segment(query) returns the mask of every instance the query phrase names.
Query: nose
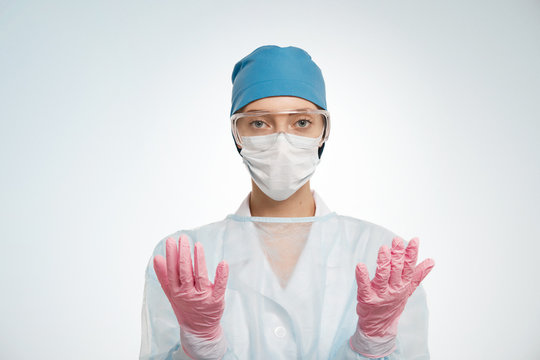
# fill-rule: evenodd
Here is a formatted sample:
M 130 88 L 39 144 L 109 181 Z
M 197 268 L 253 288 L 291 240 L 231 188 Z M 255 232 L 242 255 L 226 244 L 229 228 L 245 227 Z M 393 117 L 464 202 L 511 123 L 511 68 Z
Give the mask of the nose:
M 282 117 L 277 117 L 275 120 L 275 132 L 280 133 L 282 132 L 285 133 L 288 131 L 288 125 L 289 127 L 288 120 L 289 119 Z

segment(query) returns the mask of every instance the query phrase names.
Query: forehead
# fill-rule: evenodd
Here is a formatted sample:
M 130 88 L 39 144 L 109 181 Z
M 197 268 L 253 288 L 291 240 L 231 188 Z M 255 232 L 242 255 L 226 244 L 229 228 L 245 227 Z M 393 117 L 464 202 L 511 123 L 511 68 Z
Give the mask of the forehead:
M 309 109 L 317 109 L 317 106 L 311 102 L 302 98 L 291 96 L 275 96 L 273 97 L 268 97 L 256 100 L 252 102 L 245 106 L 244 112 L 253 111 L 281 111 L 286 110 Z

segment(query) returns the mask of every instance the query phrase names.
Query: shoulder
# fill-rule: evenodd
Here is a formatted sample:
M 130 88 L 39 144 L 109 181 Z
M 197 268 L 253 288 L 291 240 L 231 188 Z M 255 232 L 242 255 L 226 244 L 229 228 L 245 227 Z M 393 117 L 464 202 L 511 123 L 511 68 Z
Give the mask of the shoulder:
M 181 235 L 186 235 L 190 241 L 191 249 L 195 242 L 203 242 L 203 245 L 206 245 L 207 239 L 212 238 L 221 238 L 218 234 L 223 232 L 225 228 L 226 220 L 227 219 L 203 225 L 195 228 L 189 229 L 178 230 L 174 232 L 169 234 L 158 241 L 154 248 L 153 256 L 160 255 L 165 256 L 165 246 L 167 239 L 172 238 L 177 242 Z
M 378 239 L 383 240 L 391 239 L 397 235 L 392 231 L 385 227 L 375 223 L 366 220 L 344 215 L 337 215 L 336 220 L 341 225 L 342 229 L 352 233 L 369 235 L 370 238 L 374 240 Z
M 212 261 L 213 255 L 219 254 L 221 249 L 223 236 L 222 235 L 225 230 L 227 219 L 203 225 L 195 228 L 189 229 L 178 230 L 167 235 L 158 241 L 154 247 L 152 254 L 147 264 L 146 272 L 148 277 L 157 279 L 153 267 L 153 258 L 158 255 L 165 257 L 166 255 L 166 240 L 172 237 L 177 243 L 181 235 L 185 235 L 188 237 L 190 244 L 190 248 L 193 256 L 194 243 L 201 242 L 205 252 L 207 262 Z

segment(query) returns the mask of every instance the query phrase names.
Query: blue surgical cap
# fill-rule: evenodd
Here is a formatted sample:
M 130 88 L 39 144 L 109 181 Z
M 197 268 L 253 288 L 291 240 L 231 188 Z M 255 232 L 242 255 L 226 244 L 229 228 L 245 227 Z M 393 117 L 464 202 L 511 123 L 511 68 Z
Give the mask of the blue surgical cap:
M 258 48 L 236 63 L 232 75 L 232 81 L 233 85 L 231 115 L 246 105 L 255 100 L 271 96 L 295 96 L 305 99 L 326 110 L 325 84 L 321 71 L 307 52 L 299 48 L 291 46 L 287 47 L 282 47 L 271 45 L 266 45 Z

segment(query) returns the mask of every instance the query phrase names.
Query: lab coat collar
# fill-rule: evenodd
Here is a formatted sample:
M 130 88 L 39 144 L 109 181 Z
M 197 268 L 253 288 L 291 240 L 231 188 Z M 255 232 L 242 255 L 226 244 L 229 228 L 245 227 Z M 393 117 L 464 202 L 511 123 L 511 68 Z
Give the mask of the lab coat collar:
M 316 207 L 314 216 L 323 216 L 328 214 L 331 212 L 327 206 L 315 190 L 312 190 L 312 194 L 314 198 Z M 251 217 L 251 213 L 250 211 L 249 204 L 250 192 L 245 198 L 235 214 L 239 216 Z
M 320 254 L 319 244 L 314 244 L 308 240 L 298 260 L 296 267 L 287 287 L 283 290 L 280 285 L 257 242 L 252 240 L 257 238 L 257 231 L 252 220 L 257 218 L 252 218 L 249 206 L 249 193 L 235 214 L 231 216 L 234 221 L 230 222 L 227 231 L 235 234 L 242 233 L 245 238 L 233 237 L 226 237 L 224 241 L 224 257 L 230 266 L 230 274 L 235 274 L 230 279 L 228 286 L 232 289 L 239 290 L 248 288 L 257 292 L 279 304 L 288 303 L 286 293 L 294 290 L 295 287 L 301 288 L 303 283 L 302 277 L 308 276 L 306 270 L 312 275 L 313 268 L 307 265 L 311 261 L 319 261 L 314 254 Z M 316 192 L 312 191 L 316 207 L 314 216 L 320 219 L 335 215 L 329 209 Z M 320 234 L 320 221 L 313 224 L 316 233 Z M 260 271 L 261 264 L 265 269 L 260 278 L 252 276 Z M 310 216 L 305 218 L 293 218 L 299 221 L 312 221 Z M 300 295 L 296 294 L 299 298 L 294 301 L 303 301 Z
M 224 257 L 228 262 L 231 265 L 248 261 L 253 257 L 254 253 L 261 250 L 253 247 L 253 242 L 243 242 L 239 239 L 235 238 L 227 238 L 224 243 Z M 229 215 L 228 218 L 233 217 L 235 221 L 231 222 L 229 231 L 238 231 L 234 229 L 238 225 L 243 229 L 240 231 L 253 231 L 253 234 L 245 233 L 245 236 L 257 236 L 255 226 L 246 224 L 246 222 L 250 223 L 251 214 L 249 206 L 249 198 L 250 194 L 248 194 L 234 215 Z M 324 217 L 331 216 L 332 213 L 327 206 L 316 192 L 312 190 L 316 206 L 315 217 Z M 280 222 L 283 219 L 284 223 L 291 218 L 268 218 L 274 220 L 279 219 Z M 307 221 L 311 221 L 309 216 L 305 218 L 293 218 L 297 220 L 300 219 Z M 242 223 L 242 225 L 236 223 Z

